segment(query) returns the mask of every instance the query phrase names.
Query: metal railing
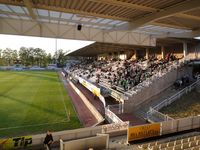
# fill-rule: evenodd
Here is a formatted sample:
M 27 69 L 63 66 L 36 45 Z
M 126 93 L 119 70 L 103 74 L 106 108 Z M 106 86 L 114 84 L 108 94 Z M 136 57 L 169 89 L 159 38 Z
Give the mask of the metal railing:
M 147 113 L 147 120 L 150 122 L 159 122 L 163 121 L 174 120 L 173 118 L 156 110 L 151 107 L 150 108 L 150 109 Z
M 124 109 L 124 104 L 120 103 L 121 104 L 108 105 L 107 107 L 108 109 L 116 114 L 122 114 Z
M 147 113 L 147 119 L 152 122 L 156 122 L 163 121 L 171 120 L 174 118 L 172 118 L 167 115 L 160 112 L 158 111 L 164 107 L 168 106 L 169 105 L 173 102 L 178 99 L 183 95 L 186 94 L 196 87 L 200 82 L 200 76 L 198 76 L 197 79 L 197 81 L 186 87 L 180 91 L 168 98 L 164 100 L 160 103 L 157 105 L 153 107 L 150 107 L 150 109 Z
M 198 77 L 197 81 L 186 87 L 180 91 L 168 98 L 163 101 L 157 105 L 153 107 L 153 109 L 158 110 L 162 109 L 162 108 L 167 106 L 169 105 L 173 102 L 178 99 L 183 95 L 186 94 L 196 87 L 197 84 L 200 83 L 200 79 Z
M 110 123 L 123 123 L 123 121 L 114 113 L 116 112 L 114 112 L 111 110 L 110 110 L 109 106 L 105 108 L 105 117 L 108 121 Z M 119 112 L 118 113 L 119 115 Z

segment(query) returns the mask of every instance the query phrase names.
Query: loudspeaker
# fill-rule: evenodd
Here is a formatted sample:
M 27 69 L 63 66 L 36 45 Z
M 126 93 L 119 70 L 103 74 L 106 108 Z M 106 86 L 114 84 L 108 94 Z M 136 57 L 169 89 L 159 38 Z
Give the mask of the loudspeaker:
M 78 30 L 80 31 L 82 27 L 82 25 L 78 24 L 77 29 Z

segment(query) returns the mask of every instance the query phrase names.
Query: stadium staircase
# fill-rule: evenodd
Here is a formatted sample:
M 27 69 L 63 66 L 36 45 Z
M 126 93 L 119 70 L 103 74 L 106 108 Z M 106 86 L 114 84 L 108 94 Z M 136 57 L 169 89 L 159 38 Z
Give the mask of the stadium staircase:
M 183 137 L 179 137 L 175 139 L 171 139 L 164 141 L 156 141 L 139 145 L 138 146 L 139 149 L 156 150 L 184 150 L 182 149 L 187 150 L 199 150 L 200 148 L 200 137 L 199 133 L 195 133 L 194 135 L 185 136 Z
M 175 95 L 184 89 L 185 88 L 182 88 L 175 90 L 173 86 L 172 84 L 172 86 L 168 88 L 159 94 L 155 96 L 154 96 L 148 100 L 147 101 L 147 102 L 142 104 L 142 105 L 138 107 L 134 113 L 140 117 L 140 118 L 147 119 L 147 113 L 151 107 L 152 108 L 153 108 L 164 101 L 165 100 Z M 155 122 L 163 121 L 165 120 L 156 120 L 156 118 L 154 118 Z
M 147 113 L 149 110 L 151 106 L 152 108 L 160 103 L 165 99 L 168 97 L 172 96 L 173 95 L 179 91 L 180 90 L 175 91 L 173 90 L 173 86 L 172 86 L 170 87 L 164 91 L 159 94 L 155 96 L 154 96 L 148 100 L 147 101 L 146 103 L 142 104 L 142 108 L 141 106 L 137 109 L 136 110 L 134 113 L 139 117 L 143 119 L 147 119 Z

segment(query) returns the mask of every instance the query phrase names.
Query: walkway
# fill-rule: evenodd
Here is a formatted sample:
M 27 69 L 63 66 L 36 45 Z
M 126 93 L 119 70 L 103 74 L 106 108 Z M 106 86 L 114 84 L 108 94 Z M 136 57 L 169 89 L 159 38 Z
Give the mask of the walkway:
M 84 127 L 88 127 L 92 126 L 98 122 L 91 112 L 85 104 L 80 97 L 74 90 L 69 83 L 66 78 L 64 78 L 60 73 L 59 75 L 66 89 L 68 94 L 70 97 L 72 101 L 80 121 Z
M 84 95 L 90 102 L 90 103 L 94 105 L 94 106 L 103 117 L 105 114 L 105 110 L 103 104 L 99 98 L 97 96 L 95 99 L 93 93 L 89 91 L 89 90 L 79 83 L 76 83 L 75 85 Z
M 147 103 L 144 103 L 138 107 L 138 109 L 134 111 L 134 115 L 135 114 L 140 117 L 142 118 L 146 118 L 146 114 L 149 110 L 150 107 L 153 107 L 160 103 L 167 98 L 175 94 L 184 88 L 181 88 L 177 90 L 174 89 L 174 86 L 170 86 L 170 87 L 166 89 L 162 92 L 152 97 L 145 102 Z
M 134 111 L 134 114 L 139 117 L 145 119 L 143 118 L 147 118 L 146 113 L 149 111 L 150 107 L 153 107 L 159 104 L 164 100 L 172 96 L 186 87 L 190 85 L 195 82 L 197 81 L 195 79 L 191 79 L 190 84 L 186 86 L 187 85 L 180 87 L 182 88 L 176 89 L 175 88 L 173 85 L 166 89 L 162 92 L 154 96 L 147 100 L 146 99 L 146 103 L 142 103 L 139 107 L 138 105 L 138 109 Z

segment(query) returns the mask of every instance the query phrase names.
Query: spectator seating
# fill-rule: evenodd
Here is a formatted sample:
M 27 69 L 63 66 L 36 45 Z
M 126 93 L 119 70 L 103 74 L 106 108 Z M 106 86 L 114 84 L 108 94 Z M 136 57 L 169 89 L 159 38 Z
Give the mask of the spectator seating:
M 150 86 L 150 84 L 166 74 L 173 69 L 177 68 L 181 65 L 177 59 L 172 55 L 172 59 L 159 60 L 153 57 L 152 57 L 148 60 L 141 59 L 136 61 L 130 60 L 116 60 L 102 61 L 84 60 L 80 62 L 74 63 L 68 67 L 68 73 L 69 71 L 72 75 L 81 77 L 93 83 L 99 84 L 102 86 L 111 88 L 123 93 L 127 95 L 131 95 L 135 94 L 140 91 L 144 88 Z
M 187 137 L 184 137 L 175 139 L 171 139 L 167 141 L 157 141 L 144 144 L 138 146 L 138 148 L 142 149 L 157 150 L 163 149 L 164 150 L 171 150 L 188 149 L 195 149 L 200 147 L 200 137 L 199 133 L 196 135 L 191 136 Z

